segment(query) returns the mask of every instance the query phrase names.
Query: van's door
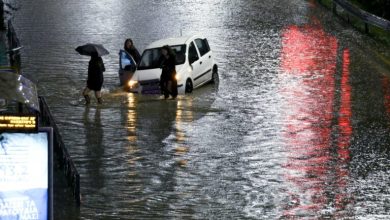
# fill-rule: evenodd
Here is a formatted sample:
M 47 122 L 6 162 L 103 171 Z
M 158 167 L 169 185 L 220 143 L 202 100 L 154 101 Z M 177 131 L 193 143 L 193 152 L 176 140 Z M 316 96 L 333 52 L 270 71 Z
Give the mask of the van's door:
M 194 42 L 191 42 L 188 49 L 188 56 L 189 62 L 192 68 L 193 87 L 195 88 L 196 86 L 200 84 L 200 80 L 199 80 L 201 73 L 201 63 L 200 59 L 199 54 L 195 45 Z
M 128 82 L 135 71 L 136 69 L 136 64 L 134 60 L 130 54 L 123 50 L 120 50 L 119 53 L 119 70 L 118 72 L 120 81 L 120 85 L 124 85 Z
M 197 38 L 194 41 L 200 55 L 200 72 L 199 79 L 199 83 L 204 83 L 211 80 L 212 76 L 212 53 L 206 39 Z
M 202 66 L 201 71 L 200 79 L 201 83 L 203 83 L 211 80 L 212 76 L 213 60 L 212 55 L 209 44 L 206 38 L 202 39 L 199 38 L 195 39 L 195 44 L 198 49 L 200 56 L 200 61 Z

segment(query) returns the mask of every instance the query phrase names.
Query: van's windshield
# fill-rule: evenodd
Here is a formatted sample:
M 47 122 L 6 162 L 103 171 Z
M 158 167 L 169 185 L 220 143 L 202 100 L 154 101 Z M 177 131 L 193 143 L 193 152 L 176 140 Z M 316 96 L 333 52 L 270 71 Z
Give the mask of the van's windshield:
M 161 67 L 161 59 L 160 61 L 161 55 L 161 47 L 157 48 L 148 49 L 143 52 L 141 60 L 138 67 L 138 70 L 152 69 Z M 176 57 L 176 65 L 179 65 L 185 63 L 185 58 L 186 46 L 184 43 L 183 45 L 179 45 L 169 46 L 174 50 Z

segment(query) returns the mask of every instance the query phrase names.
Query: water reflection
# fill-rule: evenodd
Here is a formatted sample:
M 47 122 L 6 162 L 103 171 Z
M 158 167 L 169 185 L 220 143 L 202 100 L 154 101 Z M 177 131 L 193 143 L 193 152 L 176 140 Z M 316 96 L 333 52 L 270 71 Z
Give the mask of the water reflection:
M 87 106 L 85 109 L 83 116 L 83 120 L 85 128 L 85 142 L 84 146 L 86 146 L 85 150 L 88 157 L 86 157 L 86 169 L 94 171 L 86 173 L 91 181 L 88 183 L 94 185 L 93 190 L 98 190 L 104 187 L 105 183 L 104 182 L 104 177 L 103 172 L 104 174 L 103 163 L 104 151 L 103 140 L 104 136 L 103 129 L 101 121 L 101 110 L 99 107 L 95 109 L 93 117 L 91 119 L 90 112 L 91 108 Z
M 128 208 L 114 211 L 131 213 L 135 219 L 151 215 L 150 210 L 169 210 L 166 200 L 170 198 L 164 192 L 172 192 L 174 185 L 172 176 L 174 175 L 173 157 L 170 153 L 165 151 L 163 140 L 169 135 L 175 120 L 177 107 L 177 100 L 162 100 L 157 96 L 147 96 L 132 94 L 127 94 L 126 106 L 123 106 L 126 110 L 127 143 L 125 143 L 127 150 L 127 155 L 124 156 L 131 166 L 126 171 L 126 182 L 130 183 L 131 192 L 126 193 L 126 197 L 123 202 Z M 166 215 L 163 211 L 160 215 Z M 128 191 L 128 189 L 123 190 Z
M 282 59 L 281 66 L 283 71 L 280 75 L 281 89 L 285 102 L 285 132 L 284 136 L 289 152 L 288 160 L 285 165 L 286 172 L 285 177 L 291 187 L 288 191 L 289 197 L 284 209 L 282 216 L 288 218 L 302 216 L 343 217 L 346 211 L 347 205 L 351 200 L 346 190 L 348 179 L 348 162 L 350 153 L 348 149 L 352 132 L 351 123 L 351 89 L 349 83 L 349 50 L 342 51 L 342 64 L 340 88 L 339 87 L 340 100 L 335 96 L 338 92 L 336 75 L 338 74 L 337 63 L 339 52 L 337 39 L 324 31 L 321 25 L 317 24 L 301 26 L 290 26 L 283 31 L 282 50 Z M 335 118 L 333 113 L 334 109 L 339 109 L 338 113 Z
M 127 117 L 127 127 L 128 133 L 129 131 L 128 138 L 129 142 L 134 143 L 135 143 L 137 139 L 136 132 L 137 119 L 136 102 L 136 98 L 134 94 L 132 93 L 128 94 L 127 97 L 128 108 Z
M 389 77 L 385 76 L 383 76 L 381 81 L 382 85 L 383 95 L 384 99 L 383 102 L 385 109 L 386 113 L 387 111 L 387 116 L 390 117 L 390 81 Z
M 23 45 L 23 69 L 40 83 L 41 95 L 47 95 L 49 104 L 61 129 L 61 134 L 80 172 L 83 199 L 80 214 L 81 219 L 254 219 L 276 218 L 337 219 L 345 217 L 366 216 L 370 213 L 388 215 L 388 120 L 383 113 L 383 98 L 378 90 L 377 74 L 372 69 L 371 58 L 362 52 L 363 45 L 372 46 L 360 34 L 340 24 L 322 8 L 308 7 L 308 1 L 272 0 L 254 1 L 242 0 L 232 1 L 178 0 L 166 1 L 115 1 L 37 0 L 24 2 L 14 20 Z M 198 31 L 207 35 L 221 73 L 221 88 L 217 93 L 207 86 L 175 101 L 124 94 L 107 95 L 106 102 L 99 115 L 93 106 L 83 116 L 84 106 L 68 106 L 69 91 L 79 91 L 85 84 L 85 59 L 74 52 L 74 46 L 90 41 L 103 43 L 112 53 L 106 57 L 105 85 L 110 92 L 118 83 L 117 73 L 118 59 L 116 51 L 123 46 L 124 39 L 131 36 L 141 49 L 158 38 L 180 35 L 181 30 L 184 36 Z M 59 219 L 78 219 L 61 215 L 72 212 L 73 203 L 65 204 L 60 202 L 55 204 Z M 339 39 L 331 36 L 316 22 L 304 25 L 311 20 L 310 11 L 319 16 Z M 382 87 L 385 94 L 390 94 L 389 86 L 384 78 Z M 388 110 L 390 101 L 390 95 L 384 100 Z M 349 52 L 351 57 L 350 75 L 348 69 Z M 349 88 L 351 78 L 354 86 Z
M 216 86 L 211 85 L 207 85 L 203 88 L 199 89 L 192 95 L 178 96 L 177 100 L 165 100 L 158 96 L 148 95 L 126 94 L 126 99 L 124 108 L 126 112 L 127 144 L 126 142 L 127 154 L 124 156 L 131 166 L 126 171 L 126 183 L 130 183 L 131 195 L 127 195 L 123 202 L 128 205 L 126 210 L 115 210 L 121 212 L 131 212 L 134 218 L 143 218 L 150 215 L 155 217 L 159 215 L 162 219 L 167 216 L 174 216 L 179 213 L 189 213 L 193 212 L 190 208 L 181 206 L 176 209 L 169 208 L 177 201 L 184 196 L 177 190 L 182 188 L 178 180 L 186 171 L 187 167 L 191 160 L 189 140 L 188 134 L 193 132 L 191 123 L 199 119 L 205 115 L 215 99 L 215 90 Z M 150 210 L 160 210 L 157 212 L 150 212 Z
M 336 163 L 335 172 L 336 177 L 334 184 L 338 187 L 334 189 L 335 195 L 333 199 L 334 201 L 335 212 L 334 217 L 340 218 L 354 215 L 348 209 L 353 202 L 352 196 L 347 190 L 349 183 L 349 169 L 350 155 L 351 153 L 349 149 L 351 143 L 352 133 L 353 131 L 351 123 L 352 116 L 351 101 L 351 94 L 350 75 L 349 71 L 350 65 L 350 54 L 348 49 L 344 49 L 342 56 L 342 67 L 340 87 L 340 102 L 337 121 L 338 121 L 337 155 L 335 163 Z

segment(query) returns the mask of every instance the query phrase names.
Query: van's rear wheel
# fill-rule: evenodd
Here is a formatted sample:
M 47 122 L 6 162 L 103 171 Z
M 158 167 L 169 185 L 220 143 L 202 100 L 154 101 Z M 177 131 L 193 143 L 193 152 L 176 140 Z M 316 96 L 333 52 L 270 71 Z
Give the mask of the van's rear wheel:
M 193 89 L 193 85 L 191 80 L 189 79 L 187 79 L 185 86 L 185 93 L 192 93 Z

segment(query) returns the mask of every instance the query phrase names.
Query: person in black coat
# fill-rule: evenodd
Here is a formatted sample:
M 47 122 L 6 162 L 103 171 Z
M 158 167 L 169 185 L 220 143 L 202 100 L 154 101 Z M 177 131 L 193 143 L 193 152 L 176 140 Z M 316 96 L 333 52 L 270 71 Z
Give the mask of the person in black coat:
M 138 65 L 141 59 L 141 56 L 139 52 L 134 45 L 132 40 L 133 39 L 130 38 L 126 39 L 126 40 L 124 44 L 124 49 L 127 53 L 131 55 L 136 63 Z
M 176 58 L 175 54 L 172 49 L 167 45 L 166 45 L 161 48 L 161 65 L 162 71 L 160 79 L 160 86 L 161 90 L 164 95 L 165 99 L 167 99 L 171 94 L 173 100 L 176 98 L 178 94 L 177 87 L 176 72 L 175 68 L 176 62 Z
M 89 62 L 87 84 L 83 92 L 86 101 L 86 105 L 90 103 L 90 101 L 89 93 L 92 89 L 95 93 L 95 97 L 100 105 L 102 103 L 101 92 L 100 92 L 104 81 L 103 72 L 105 71 L 105 67 L 102 58 L 97 55 L 97 53 L 93 53 Z

